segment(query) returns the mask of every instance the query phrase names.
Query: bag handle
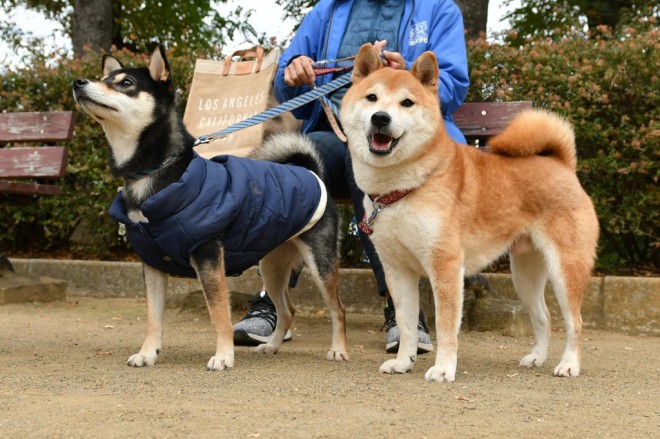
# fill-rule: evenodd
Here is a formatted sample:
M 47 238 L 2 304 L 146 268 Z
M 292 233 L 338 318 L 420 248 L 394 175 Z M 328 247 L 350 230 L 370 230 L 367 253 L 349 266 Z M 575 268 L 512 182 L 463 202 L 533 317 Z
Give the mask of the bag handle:
M 259 72 L 262 64 L 264 53 L 264 48 L 260 46 L 256 46 L 250 49 L 237 50 L 230 56 L 226 57 L 224 63 L 223 76 L 227 76 L 230 70 L 233 57 L 240 56 L 239 62 L 244 59 L 249 58 L 256 58 L 256 62 L 255 73 Z

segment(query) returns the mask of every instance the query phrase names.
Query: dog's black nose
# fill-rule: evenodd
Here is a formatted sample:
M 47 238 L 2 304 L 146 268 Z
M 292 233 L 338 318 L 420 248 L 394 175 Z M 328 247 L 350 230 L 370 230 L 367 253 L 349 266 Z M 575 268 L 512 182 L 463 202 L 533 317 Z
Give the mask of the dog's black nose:
M 77 78 L 79 79 L 74 80 L 73 85 L 76 88 L 82 87 L 86 85 L 89 81 L 85 79 Z
M 390 124 L 391 120 L 391 118 L 388 113 L 381 111 L 374 113 L 371 117 L 371 123 L 376 127 L 381 128 L 385 127 Z

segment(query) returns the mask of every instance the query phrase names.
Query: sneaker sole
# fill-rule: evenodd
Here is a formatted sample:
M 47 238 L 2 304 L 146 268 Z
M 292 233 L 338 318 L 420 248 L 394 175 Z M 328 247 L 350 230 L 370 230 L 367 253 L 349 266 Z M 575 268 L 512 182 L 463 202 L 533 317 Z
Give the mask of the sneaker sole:
M 270 336 L 262 336 L 255 334 L 249 333 L 245 331 L 241 330 L 235 330 L 233 337 L 234 345 L 239 346 L 257 346 L 264 343 L 268 342 Z M 292 340 L 292 333 L 288 329 L 283 341 L 287 342 Z
M 429 343 L 418 343 L 417 350 L 417 354 L 419 355 L 431 352 L 433 351 L 433 345 Z M 398 353 L 399 346 L 399 342 L 394 342 L 386 345 L 386 353 Z

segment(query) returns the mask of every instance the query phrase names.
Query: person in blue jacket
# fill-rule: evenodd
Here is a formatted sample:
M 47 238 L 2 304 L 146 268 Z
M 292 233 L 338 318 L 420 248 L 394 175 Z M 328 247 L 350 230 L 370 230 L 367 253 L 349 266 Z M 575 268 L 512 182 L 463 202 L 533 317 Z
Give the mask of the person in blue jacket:
M 323 67 L 351 66 L 352 61 L 340 59 L 353 57 L 364 43 L 372 42 L 393 69 L 409 69 L 418 56 L 429 50 L 435 52 L 440 70 L 438 95 L 447 132 L 458 142 L 465 143 L 464 137 L 453 121 L 452 114 L 464 101 L 469 84 L 463 21 L 461 12 L 453 0 L 320 0 L 305 17 L 287 49 L 281 55 L 274 84 L 277 100 L 284 102 L 332 80 L 333 74 L 316 75 L 313 69 L 315 62 L 333 60 L 337 62 L 324 62 Z M 355 184 L 347 146 L 335 133 L 327 114 L 318 100 L 292 111 L 295 117 L 304 121 L 302 130 L 312 141 L 322 157 L 326 170 L 326 184 L 331 194 L 350 194 L 354 207 L 355 217 L 359 220 L 364 217 L 363 201 L 364 195 Z M 275 310 L 266 293 L 262 291 L 251 302 L 251 311 L 233 328 L 241 337 L 235 337 L 235 342 L 253 339 L 266 340 L 272 332 L 276 319 Z M 382 267 L 373 245 L 366 234 L 359 232 L 360 239 L 376 277 L 379 294 L 385 298 L 386 351 L 397 352 L 400 334 L 396 328 L 395 313 L 388 291 Z M 420 312 L 418 353 L 433 350 L 422 312 Z M 328 97 L 328 107 L 336 112 L 347 89 L 341 89 Z M 289 331 L 284 340 L 290 340 L 292 335 Z

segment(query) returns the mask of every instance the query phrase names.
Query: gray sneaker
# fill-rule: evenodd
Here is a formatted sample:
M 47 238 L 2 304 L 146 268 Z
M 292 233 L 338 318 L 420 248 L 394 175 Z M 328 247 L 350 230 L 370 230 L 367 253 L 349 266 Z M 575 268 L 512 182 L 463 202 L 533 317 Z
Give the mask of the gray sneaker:
M 384 310 L 385 320 L 385 326 L 387 330 L 386 339 L 386 352 L 391 353 L 397 353 L 399 348 L 400 336 L 395 317 L 395 310 L 390 298 Z M 423 313 L 420 308 L 418 328 L 418 339 L 417 354 L 423 354 L 433 351 L 433 345 L 430 338 Z
M 258 293 L 250 301 L 250 307 L 246 316 L 233 326 L 234 333 L 233 337 L 235 345 L 246 346 L 255 346 L 268 341 L 276 326 L 277 318 L 275 307 L 265 290 Z M 292 333 L 289 328 L 284 337 L 284 342 L 292 340 Z

